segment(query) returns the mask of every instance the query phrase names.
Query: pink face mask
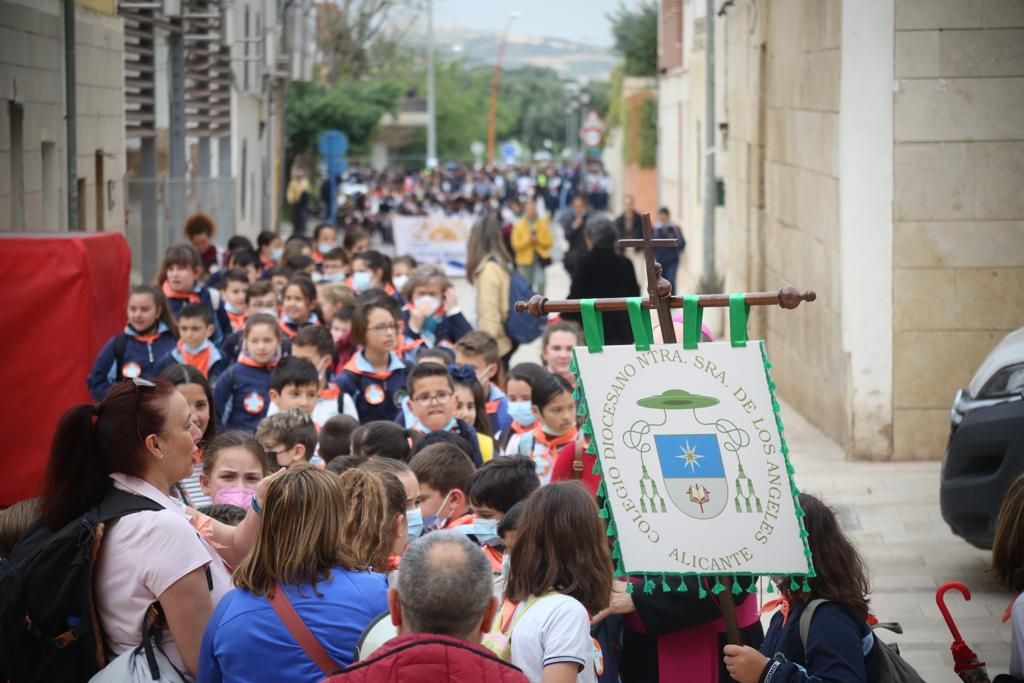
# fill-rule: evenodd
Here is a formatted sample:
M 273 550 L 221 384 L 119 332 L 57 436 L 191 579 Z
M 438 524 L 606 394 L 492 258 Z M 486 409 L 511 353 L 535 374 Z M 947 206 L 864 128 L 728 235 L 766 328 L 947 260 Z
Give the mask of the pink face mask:
M 243 487 L 227 487 L 218 490 L 214 496 L 213 501 L 216 504 L 228 504 L 237 506 L 243 509 L 247 509 L 256 493 L 254 489 Z

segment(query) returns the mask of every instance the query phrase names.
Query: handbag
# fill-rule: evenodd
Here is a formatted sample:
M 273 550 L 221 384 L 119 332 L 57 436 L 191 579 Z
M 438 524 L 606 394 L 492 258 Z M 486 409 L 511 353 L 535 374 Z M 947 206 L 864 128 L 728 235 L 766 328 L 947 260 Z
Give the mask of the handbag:
M 285 627 L 307 655 L 321 670 L 325 676 L 329 677 L 341 671 L 343 667 L 334 660 L 312 633 L 295 610 L 283 587 L 279 583 L 272 594 L 268 596 L 268 600 Z
M 89 679 L 90 683 L 188 683 L 192 679 L 173 664 L 160 646 L 160 636 L 162 629 L 157 627 L 157 621 L 162 622 L 163 613 L 158 603 L 152 603 L 143 621 L 142 642 L 136 647 L 120 655 Z

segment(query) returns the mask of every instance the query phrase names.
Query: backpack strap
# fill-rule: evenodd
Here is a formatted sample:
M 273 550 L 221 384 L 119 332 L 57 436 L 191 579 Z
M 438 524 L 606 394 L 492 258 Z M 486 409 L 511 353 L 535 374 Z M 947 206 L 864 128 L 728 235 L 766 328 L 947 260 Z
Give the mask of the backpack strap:
M 809 602 L 803 611 L 800 618 L 799 627 L 801 642 L 806 652 L 806 647 L 807 639 L 813 617 L 815 612 L 820 605 L 831 601 L 823 599 L 814 599 Z
M 530 431 L 523 434 L 517 446 L 517 455 L 531 457 L 535 441 L 535 438 L 532 431 Z
M 121 380 L 128 338 L 123 332 L 115 336 L 113 344 L 113 350 L 116 366 L 116 376 L 117 380 Z
M 329 654 L 313 634 L 296 611 L 281 585 L 277 584 L 273 593 L 267 597 L 269 602 L 288 631 L 310 659 L 321 669 L 325 676 L 331 676 L 342 668 Z
M 102 500 L 96 507 L 97 522 L 108 522 L 126 515 L 142 511 L 159 511 L 165 509 L 158 503 L 148 498 L 113 487 L 107 493 Z
M 572 466 L 573 474 L 574 479 L 579 480 L 582 478 L 584 466 L 583 457 L 583 438 L 577 438 L 574 443 L 574 454 Z

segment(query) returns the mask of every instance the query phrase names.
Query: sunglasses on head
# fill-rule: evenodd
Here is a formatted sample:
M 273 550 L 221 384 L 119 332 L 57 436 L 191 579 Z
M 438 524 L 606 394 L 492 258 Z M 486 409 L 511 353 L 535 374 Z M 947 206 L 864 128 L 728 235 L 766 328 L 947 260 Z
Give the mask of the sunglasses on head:
M 140 389 L 146 388 L 153 389 L 157 386 L 154 382 L 140 377 L 130 378 L 134 386 L 135 394 L 135 402 L 136 424 L 137 436 L 140 442 L 144 442 L 141 432 L 139 418 L 141 404 L 140 397 Z

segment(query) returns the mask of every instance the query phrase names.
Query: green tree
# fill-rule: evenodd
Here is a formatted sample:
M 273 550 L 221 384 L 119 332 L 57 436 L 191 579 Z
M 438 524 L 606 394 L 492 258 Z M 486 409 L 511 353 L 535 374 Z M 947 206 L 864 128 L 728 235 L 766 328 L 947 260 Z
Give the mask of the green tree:
M 349 137 L 351 154 L 358 155 L 367 153 L 375 135 L 382 115 L 386 112 L 394 112 L 402 95 L 402 86 L 396 82 L 380 81 L 349 81 L 330 87 L 304 83 L 293 83 L 288 90 L 286 100 L 286 131 L 289 142 L 289 161 L 297 155 L 316 149 L 317 139 L 322 132 L 329 129 L 341 130 Z
M 623 3 L 608 18 L 612 25 L 615 52 L 622 57 L 624 76 L 655 76 L 657 72 L 658 18 L 657 7 L 654 2 L 646 0 L 629 9 Z

